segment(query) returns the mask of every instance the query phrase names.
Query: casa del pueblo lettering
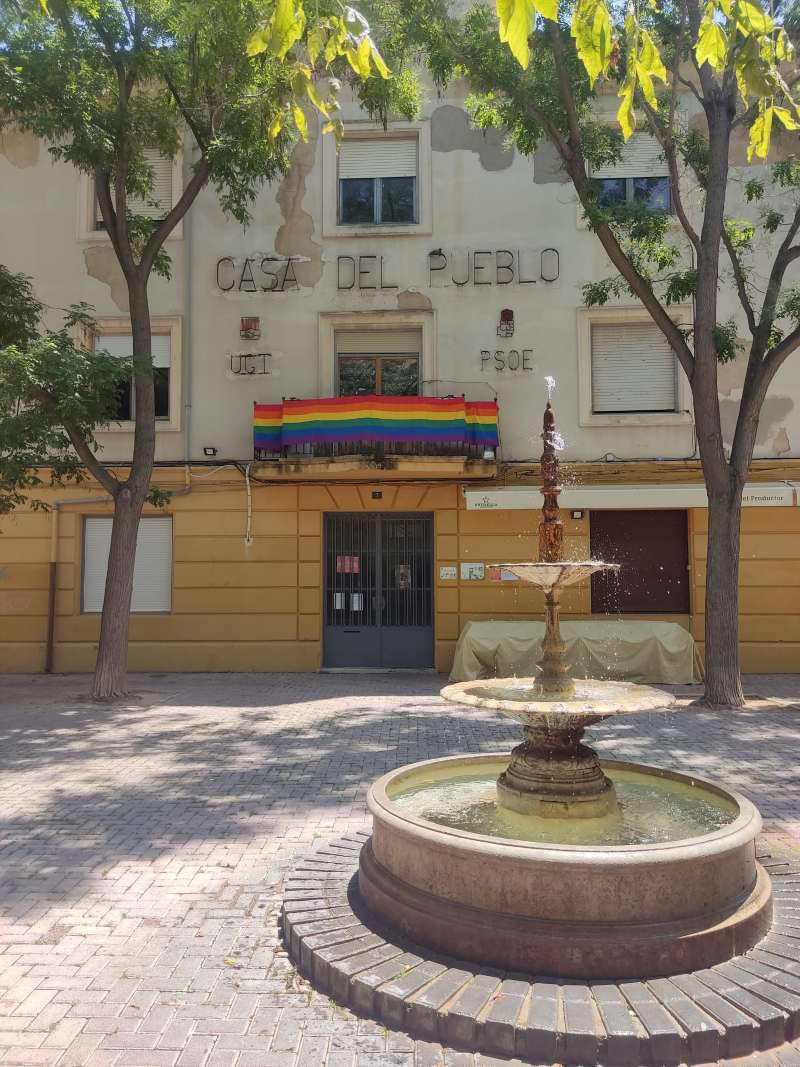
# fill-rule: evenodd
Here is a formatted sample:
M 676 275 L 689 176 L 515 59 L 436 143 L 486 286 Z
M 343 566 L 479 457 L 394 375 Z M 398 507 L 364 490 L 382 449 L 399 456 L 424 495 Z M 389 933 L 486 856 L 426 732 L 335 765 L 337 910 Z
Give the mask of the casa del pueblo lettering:
M 428 253 L 412 277 L 401 277 L 392 263 L 392 257 L 377 253 L 339 254 L 326 268 L 335 272 L 336 290 L 343 291 L 368 292 L 394 290 L 409 287 L 434 289 L 452 286 L 462 288 L 525 286 L 557 282 L 560 272 L 559 252 L 554 248 L 536 249 L 480 249 L 452 250 L 437 248 Z M 301 287 L 295 268 L 302 257 L 254 254 L 243 257 L 221 256 L 216 263 L 216 286 L 220 291 L 253 294 L 298 291 Z

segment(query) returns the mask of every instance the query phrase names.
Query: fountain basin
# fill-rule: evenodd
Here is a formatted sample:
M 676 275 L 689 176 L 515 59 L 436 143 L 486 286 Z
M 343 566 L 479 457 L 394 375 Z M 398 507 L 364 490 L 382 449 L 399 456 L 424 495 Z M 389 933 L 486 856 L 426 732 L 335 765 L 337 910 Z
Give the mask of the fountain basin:
M 359 890 L 370 911 L 412 940 L 458 958 L 527 973 L 563 977 L 630 978 L 674 974 L 712 965 L 746 951 L 766 934 L 772 918 L 770 881 L 755 859 L 755 839 L 762 823 L 758 812 L 746 798 L 708 782 L 664 770 L 613 761 L 602 761 L 602 770 L 612 778 L 639 777 L 666 793 L 682 791 L 718 812 L 715 828 L 698 834 L 696 821 L 687 820 L 688 833 L 681 837 L 680 820 L 669 840 L 619 845 L 609 844 L 601 831 L 620 817 L 616 812 L 601 819 L 572 820 L 572 842 L 552 841 L 558 820 L 548 820 L 551 840 L 525 840 L 496 833 L 477 833 L 410 813 L 406 798 L 429 786 L 484 776 L 489 786 L 508 763 L 507 754 L 454 757 L 411 765 L 385 775 L 371 786 L 367 800 L 373 817 L 373 839 L 361 850 Z M 502 811 L 504 819 L 529 819 Z M 627 805 L 620 781 L 621 809 Z

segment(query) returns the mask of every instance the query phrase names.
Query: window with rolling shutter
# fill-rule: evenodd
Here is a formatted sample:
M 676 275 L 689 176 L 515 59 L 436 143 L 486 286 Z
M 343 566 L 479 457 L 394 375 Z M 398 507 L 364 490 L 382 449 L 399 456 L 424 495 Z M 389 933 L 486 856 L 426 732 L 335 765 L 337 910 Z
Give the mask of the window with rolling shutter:
M 137 536 L 131 611 L 139 613 L 171 612 L 172 563 L 172 519 L 168 517 L 147 517 L 140 520 Z M 100 613 L 102 609 L 113 519 L 103 517 L 87 517 L 84 521 L 82 607 L 83 613 Z
M 612 414 L 662 412 L 675 412 L 677 408 L 677 379 L 674 353 L 656 326 L 649 323 L 617 324 L 596 324 L 591 325 L 591 356 L 592 412 L 596 414 Z
M 173 161 L 155 149 L 145 149 L 143 154 L 152 170 L 152 188 L 149 197 L 145 200 L 129 196 L 128 201 L 128 209 L 133 214 L 155 219 L 161 219 L 171 210 L 173 202 Z M 99 205 L 95 202 L 97 228 L 105 228 Z
M 155 396 L 155 418 L 167 420 L 170 416 L 169 404 L 171 351 L 171 333 L 151 335 L 151 343 Z M 115 357 L 131 360 L 133 352 L 132 334 L 115 332 L 113 333 L 95 333 L 94 338 L 94 347 L 96 351 L 104 350 Z M 135 417 L 134 406 L 134 392 L 132 380 L 127 380 L 120 385 L 117 410 L 114 417 L 118 421 L 130 421 Z
M 656 138 L 649 134 L 638 131 L 623 147 L 621 157 L 615 164 L 594 168 L 591 176 L 599 181 L 598 199 L 601 206 L 610 207 L 625 204 L 640 204 L 653 211 L 671 212 L 670 189 L 667 164 L 660 145 Z
M 414 223 L 417 219 L 418 142 L 416 137 L 392 138 L 375 137 L 345 140 L 340 149 L 338 163 L 338 217 L 341 224 L 376 224 Z
M 342 396 L 371 394 L 384 395 L 418 395 L 420 384 L 421 331 L 412 329 L 404 330 L 365 330 L 337 331 L 335 335 L 337 370 L 338 394 Z

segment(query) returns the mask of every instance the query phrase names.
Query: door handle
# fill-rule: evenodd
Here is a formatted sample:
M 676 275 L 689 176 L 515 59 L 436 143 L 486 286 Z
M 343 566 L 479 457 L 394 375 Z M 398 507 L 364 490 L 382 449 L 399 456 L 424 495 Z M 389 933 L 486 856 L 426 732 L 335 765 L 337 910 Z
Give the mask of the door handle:
M 361 633 L 360 629 L 344 629 L 343 633 L 356 634 Z

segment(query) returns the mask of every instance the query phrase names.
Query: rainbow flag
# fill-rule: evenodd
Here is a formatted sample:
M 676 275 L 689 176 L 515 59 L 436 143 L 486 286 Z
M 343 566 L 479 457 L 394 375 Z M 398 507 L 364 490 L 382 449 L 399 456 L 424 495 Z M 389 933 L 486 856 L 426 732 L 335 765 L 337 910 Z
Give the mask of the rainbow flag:
M 467 401 L 460 397 L 385 396 L 367 395 L 354 397 L 337 397 L 308 400 L 286 400 L 278 404 L 254 404 L 254 446 L 257 451 L 274 452 L 293 446 L 311 444 L 329 444 L 347 441 L 361 441 L 384 444 L 418 442 L 441 443 L 458 443 L 495 449 L 498 444 L 498 407 L 496 401 Z

